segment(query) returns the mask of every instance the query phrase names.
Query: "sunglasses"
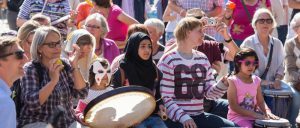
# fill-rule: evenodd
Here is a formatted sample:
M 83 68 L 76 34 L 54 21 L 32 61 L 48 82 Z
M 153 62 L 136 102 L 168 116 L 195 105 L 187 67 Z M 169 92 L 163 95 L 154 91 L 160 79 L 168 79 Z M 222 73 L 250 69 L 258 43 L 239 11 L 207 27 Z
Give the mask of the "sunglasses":
M 258 61 L 242 60 L 239 61 L 239 62 L 247 66 L 251 66 L 250 65 L 254 66 L 258 66 Z
M 95 25 L 85 25 L 86 28 L 99 29 L 102 27 Z
M 271 19 L 257 19 L 256 22 L 260 24 L 265 24 L 263 23 L 272 24 L 273 22 L 273 20 Z
M 50 48 L 61 48 L 62 44 L 61 45 L 61 41 L 56 42 L 45 43 L 42 45 L 46 45 Z
M 24 58 L 24 54 L 25 52 L 21 50 L 19 51 L 18 51 L 10 53 L 5 54 L 0 56 L 0 58 L 4 58 L 12 55 L 15 55 L 17 59 L 22 60 Z

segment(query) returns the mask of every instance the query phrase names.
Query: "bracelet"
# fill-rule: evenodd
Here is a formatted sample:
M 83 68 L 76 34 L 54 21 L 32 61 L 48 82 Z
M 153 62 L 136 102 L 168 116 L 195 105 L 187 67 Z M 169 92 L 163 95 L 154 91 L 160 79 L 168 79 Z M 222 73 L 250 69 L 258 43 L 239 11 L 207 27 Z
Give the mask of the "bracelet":
M 233 39 L 231 37 L 227 40 L 224 39 L 224 40 L 226 43 L 230 43 Z

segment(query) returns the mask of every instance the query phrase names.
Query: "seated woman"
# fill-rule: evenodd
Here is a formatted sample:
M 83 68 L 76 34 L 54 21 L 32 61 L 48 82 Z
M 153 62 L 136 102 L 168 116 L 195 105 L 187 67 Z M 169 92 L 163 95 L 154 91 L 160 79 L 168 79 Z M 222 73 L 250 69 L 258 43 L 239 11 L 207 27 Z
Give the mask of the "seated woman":
M 61 52 L 62 38 L 58 30 L 53 27 L 44 26 L 37 29 L 36 30 L 31 46 L 31 61 L 24 66 L 25 75 L 20 79 L 21 89 L 21 99 L 24 103 L 21 109 L 20 116 L 18 120 L 18 127 L 28 128 L 37 127 L 46 127 L 49 118 L 54 115 L 60 106 L 65 109 L 63 116 L 59 117 L 57 121 L 54 125 L 54 127 L 59 127 L 64 128 L 71 127 L 76 121 L 73 115 L 74 111 L 72 101 L 73 98 L 85 98 L 88 93 L 88 84 L 82 76 L 78 67 L 78 61 L 80 58 L 80 52 L 78 47 L 75 47 L 75 51 L 71 58 L 65 59 L 60 59 Z
M 107 22 L 105 18 L 100 14 L 96 14 L 98 13 L 88 16 L 85 22 L 84 28 L 94 36 L 96 40 L 95 53 L 97 56 L 102 57 L 106 59 L 111 63 L 115 57 L 119 55 L 119 50 L 117 46 L 113 40 L 106 38 L 106 36 L 109 30 Z
M 136 32 L 142 32 L 147 34 L 148 36 L 149 34 L 147 28 L 144 24 L 135 24 L 131 25 L 128 29 L 127 36 L 127 40 L 129 36 L 130 38 L 130 35 Z M 118 67 L 119 67 L 120 63 L 120 61 L 124 58 L 125 54 L 124 53 L 119 55 L 112 61 L 111 66 L 112 72 L 115 72 Z M 126 50 L 125 48 L 124 50 Z
M 262 8 L 256 11 L 253 17 L 252 22 L 252 26 L 255 31 L 255 34 L 250 36 L 245 39 L 240 48 L 246 48 L 246 47 L 254 49 L 259 59 L 259 65 L 257 69 L 254 74 L 260 77 L 262 81 L 261 86 L 263 90 L 269 87 L 276 89 L 282 89 L 281 81 L 284 76 L 284 65 L 283 67 L 284 59 L 284 51 L 282 43 L 279 39 L 270 35 L 271 31 L 276 27 L 276 23 L 274 17 L 268 9 Z M 287 118 L 293 126 L 297 124 L 295 120 L 298 114 L 299 109 L 299 105 L 296 105 L 298 101 L 293 102 L 289 110 Z M 265 97 L 265 101 L 271 109 L 272 104 L 271 103 L 271 99 Z M 299 96 L 293 91 L 293 98 L 298 98 Z M 290 86 L 288 86 L 288 90 L 291 90 Z
M 33 20 L 28 20 L 30 21 L 27 21 L 22 25 L 18 31 L 18 32 L 17 36 L 20 41 L 21 39 L 20 46 L 23 48 L 26 55 L 26 56 L 30 57 L 27 59 L 31 60 L 30 51 L 31 44 L 33 39 L 34 34 L 34 30 L 41 26 L 39 23 Z
M 294 31 L 295 31 L 296 35 L 295 37 L 288 40 L 286 42 L 284 46 L 285 56 L 284 63 L 285 61 L 285 80 L 290 83 L 291 83 L 292 90 L 294 94 L 299 96 L 293 97 L 293 101 L 292 105 L 294 109 L 294 111 L 292 110 L 289 111 L 291 120 L 292 119 L 294 119 L 298 116 L 300 104 L 300 96 L 299 98 L 300 92 L 299 94 L 300 88 L 300 62 L 299 64 L 300 50 L 300 13 L 297 13 L 292 20 L 290 24 Z
M 138 21 L 131 17 L 127 14 L 118 6 L 114 4 L 113 4 L 112 0 L 92 0 L 93 7 L 87 3 L 85 2 L 81 4 L 79 4 L 77 10 L 79 14 L 76 21 L 80 28 L 86 18 L 90 15 L 94 13 L 102 14 L 106 19 L 108 23 L 109 30 L 110 30 L 107 34 L 107 38 L 115 41 L 119 49 L 124 49 L 127 30 L 130 25 L 138 23 Z
M 145 87 L 151 90 L 157 99 L 160 99 L 158 82 L 159 76 L 159 72 L 152 59 L 152 48 L 151 41 L 150 37 L 146 34 L 141 32 L 136 32 L 130 36 L 127 42 L 126 51 L 124 59 L 120 62 L 120 66 L 117 71 L 113 75 L 112 84 L 116 89 L 116 87 L 132 85 L 136 85 Z M 160 102 L 156 108 L 153 114 L 145 120 L 136 126 L 139 128 L 147 127 L 151 127 L 166 128 L 165 124 L 160 117 L 154 114 L 158 112 L 158 106 L 163 112 L 163 107 Z

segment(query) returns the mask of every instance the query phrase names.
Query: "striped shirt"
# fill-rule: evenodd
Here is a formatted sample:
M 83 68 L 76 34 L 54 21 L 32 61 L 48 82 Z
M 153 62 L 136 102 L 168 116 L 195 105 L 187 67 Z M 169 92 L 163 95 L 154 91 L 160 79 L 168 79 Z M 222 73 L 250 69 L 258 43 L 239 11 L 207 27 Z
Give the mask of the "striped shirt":
M 168 117 L 174 121 L 178 121 L 182 123 L 191 118 L 190 116 L 194 116 L 202 114 L 204 112 L 203 105 L 203 98 L 206 97 L 207 99 L 214 100 L 223 96 L 227 89 L 227 87 L 220 82 L 216 85 L 212 72 L 213 71 L 209 62 L 207 58 L 203 53 L 193 50 L 193 59 L 188 60 L 180 56 L 177 50 L 172 50 L 166 54 L 162 57 L 158 64 L 158 68 L 162 71 L 163 75 L 162 79 L 160 83 L 161 89 L 161 94 L 163 98 L 164 103 L 167 109 Z
M 60 73 L 59 80 L 57 84 L 48 98 L 43 105 L 40 104 L 39 99 L 39 92 L 42 88 L 48 84 L 50 80 L 49 71 L 42 65 L 41 68 L 42 76 L 38 76 L 37 66 L 31 62 L 25 64 L 24 68 L 25 74 L 21 79 L 20 83 L 21 89 L 21 99 L 24 103 L 21 109 L 20 116 L 18 120 L 18 127 L 21 127 L 27 124 L 38 122 L 47 122 L 50 117 L 57 111 L 59 105 L 66 109 L 63 116 L 57 120 L 57 127 L 66 128 L 72 124 L 75 120 L 73 107 L 72 100 L 74 98 L 80 98 L 82 99 L 86 97 L 88 93 L 88 86 L 81 90 L 76 90 L 74 87 L 74 82 L 72 74 L 70 70 L 66 70 L 67 68 L 71 68 L 69 64 L 66 64 L 64 68 Z M 43 80 L 39 80 L 40 77 Z
M 56 2 L 47 2 L 47 3 L 43 12 L 43 14 L 49 17 L 50 17 L 51 21 L 52 22 L 60 18 L 69 14 L 70 12 L 70 6 L 68 0 L 56 0 Z M 20 10 L 17 18 L 29 20 L 32 16 L 38 13 L 41 13 L 44 5 L 44 2 L 47 0 L 24 0 L 23 4 L 21 5 Z M 66 36 L 67 34 L 67 26 L 66 21 L 65 21 L 52 26 L 56 27 L 59 30 L 63 36 Z

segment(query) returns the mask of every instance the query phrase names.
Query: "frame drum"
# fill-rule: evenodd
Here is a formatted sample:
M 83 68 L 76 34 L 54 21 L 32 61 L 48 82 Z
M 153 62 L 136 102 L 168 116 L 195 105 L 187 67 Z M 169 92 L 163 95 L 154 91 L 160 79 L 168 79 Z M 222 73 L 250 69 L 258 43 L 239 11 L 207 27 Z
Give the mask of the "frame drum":
M 144 87 L 140 86 L 127 86 L 125 87 L 121 87 L 111 91 L 105 93 L 99 96 L 90 102 L 87 106 L 84 111 L 84 120 L 90 127 L 101 128 L 117 128 L 115 127 L 122 128 L 129 127 L 133 125 L 141 122 L 149 116 L 151 115 L 155 108 L 156 104 L 155 98 L 153 97 L 152 92 L 148 89 Z

